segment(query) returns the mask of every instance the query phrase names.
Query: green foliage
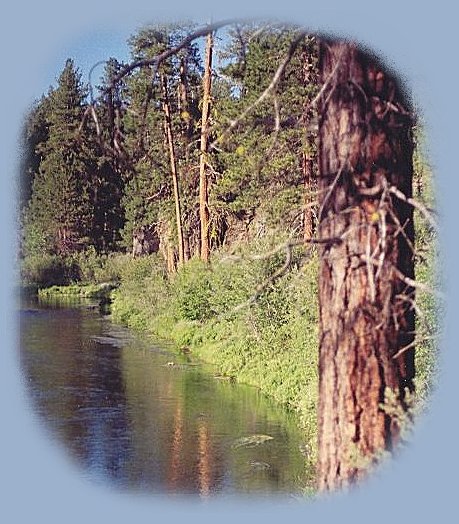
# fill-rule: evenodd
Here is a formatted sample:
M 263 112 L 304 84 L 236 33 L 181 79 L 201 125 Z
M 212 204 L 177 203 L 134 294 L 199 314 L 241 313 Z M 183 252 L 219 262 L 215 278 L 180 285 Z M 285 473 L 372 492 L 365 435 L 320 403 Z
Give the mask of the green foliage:
M 184 320 L 197 320 L 202 321 L 208 318 L 212 315 L 210 298 L 211 294 L 210 273 L 205 264 L 199 260 L 196 259 L 191 261 L 185 267 L 181 268 L 171 281 L 171 286 L 175 287 L 176 305 L 176 310 L 179 317 Z
M 415 378 L 416 394 L 416 408 L 418 412 L 427 406 L 431 394 L 438 378 L 438 353 L 440 338 L 443 326 L 441 322 L 443 305 L 441 301 L 433 292 L 442 288 L 441 274 L 442 272 L 437 235 L 431 224 L 416 208 L 414 213 L 416 250 L 415 269 L 416 280 L 427 287 L 424 289 L 418 289 L 416 295 L 416 347 L 415 358 L 416 374 Z M 413 158 L 414 174 L 414 196 L 428 208 L 433 208 L 435 204 L 435 195 L 432 170 L 427 159 L 424 133 L 421 126 L 414 129 L 415 145 Z
M 99 284 L 107 282 L 119 282 L 124 269 L 129 263 L 130 255 L 115 253 L 104 254 L 100 255 L 92 245 L 89 248 L 81 252 L 76 253 L 71 257 L 79 267 L 79 280 L 83 283 L 92 283 Z
M 38 290 L 38 297 L 41 299 L 65 297 L 76 297 L 96 299 L 108 299 L 112 291 L 116 286 L 112 283 L 106 283 L 102 284 L 88 284 L 84 285 L 80 284 L 61 286 L 56 285 Z
M 63 254 L 69 253 L 89 243 L 91 219 L 93 212 L 89 196 L 89 180 L 94 161 L 88 142 L 78 135 L 83 113 L 84 90 L 80 82 L 80 76 L 72 61 L 68 60 L 59 78 L 58 88 L 50 93 L 46 108 L 45 120 L 49 133 L 46 141 L 39 144 L 38 151 L 41 156 L 38 172 L 35 173 L 30 201 L 26 214 L 26 235 L 31 223 L 40 231 L 45 242 L 45 252 Z
M 222 176 L 216 179 L 211 189 L 211 202 L 219 202 L 214 206 L 224 209 L 238 217 L 248 217 L 256 215 L 268 229 L 275 229 L 281 223 L 290 230 L 297 226 L 304 197 L 304 177 L 302 151 L 315 152 L 314 135 L 311 131 L 310 112 L 305 112 L 305 104 L 316 94 L 317 84 L 314 80 L 315 57 L 314 38 L 308 37 L 301 42 L 293 56 L 273 95 L 254 106 L 249 116 L 238 125 L 236 132 L 227 137 L 222 144 L 217 160 Z M 297 33 L 291 28 L 276 28 L 268 32 L 249 24 L 240 30 L 230 33 L 231 39 L 223 55 L 230 62 L 222 70 L 226 78 L 220 82 L 219 89 L 223 92 L 226 82 L 226 89 L 232 96 L 220 97 L 215 102 L 217 136 L 224 134 L 229 123 L 255 102 L 270 83 L 279 65 L 283 61 Z M 305 77 L 305 63 L 311 61 L 311 72 L 309 80 Z
M 305 188 L 305 158 L 315 158 L 316 115 L 309 105 L 318 92 L 317 69 L 317 44 L 313 36 L 303 38 L 274 91 L 251 109 L 230 134 L 227 127 L 259 98 L 288 52 L 297 30 L 276 25 L 269 29 L 248 22 L 229 32 L 213 75 L 210 141 L 217 140 L 219 146 L 207 154 L 209 190 L 210 236 L 213 250 L 210 266 L 193 259 L 169 276 L 159 254 L 134 259 L 116 252 L 121 243 L 130 250 L 134 231 L 140 225 L 157 225 L 161 240 L 175 242 L 175 214 L 168 149 L 164 136 L 164 95 L 161 78 L 167 85 L 182 202 L 182 218 L 192 254 L 198 234 L 198 178 L 202 80 L 202 58 L 195 42 L 162 63 L 154 79 L 150 66 L 134 70 L 112 90 L 106 90 L 122 66 L 112 58 L 107 65 L 96 108 L 101 129 L 98 137 L 90 117 L 82 127 L 83 114 L 87 108 L 86 91 L 72 62 L 68 60 L 56 88 L 38 102 L 26 119 L 22 173 L 23 281 L 42 287 L 76 283 L 85 284 L 66 289 L 52 288 L 47 295 L 97 293 L 99 283 L 121 283 L 113 293 L 113 319 L 186 348 L 213 364 L 219 374 L 251 384 L 298 413 L 312 438 L 315 433 L 318 383 L 318 356 L 317 253 L 295 248 L 290 269 L 276 279 L 270 278 L 284 265 L 285 255 L 281 250 L 269 257 L 260 256 L 300 231 L 305 192 L 314 195 L 315 185 Z M 429 292 L 417 293 L 417 318 L 416 379 L 417 399 L 426 403 L 436 375 L 437 341 L 431 337 L 439 332 L 439 305 Z M 147 26 L 129 40 L 133 60 L 149 58 L 181 41 L 193 28 L 192 24 Z M 436 233 L 426 219 L 416 210 L 416 278 L 431 287 L 438 287 Z M 434 202 L 431 172 L 423 151 L 423 135 L 417 128 L 414 161 L 414 196 L 430 207 Z
M 29 256 L 24 259 L 21 268 L 21 274 L 22 282 L 29 285 L 33 284 L 39 287 L 48 287 L 54 285 L 66 285 L 79 279 L 79 269 L 77 263 L 71 259 L 57 255 L 47 254 L 35 254 Z
M 115 320 L 144 331 L 154 336 L 175 342 L 178 347 L 190 349 L 204 360 L 213 364 L 219 374 L 256 386 L 282 404 L 297 412 L 312 439 L 315 432 L 315 408 L 317 400 L 317 291 L 316 286 L 317 258 L 314 254 L 301 269 L 295 263 L 293 270 L 266 287 L 255 302 L 242 307 L 252 295 L 257 286 L 263 284 L 283 263 L 283 257 L 254 261 L 249 258 L 254 254 L 246 248 L 240 254 L 241 260 L 233 261 L 223 251 L 209 267 L 197 260 L 192 260 L 168 280 L 154 257 L 132 260 L 122 276 L 120 288 L 113 293 L 112 315 Z M 258 250 L 266 249 L 269 244 L 265 241 L 256 246 Z M 300 252 L 294 259 L 299 262 Z

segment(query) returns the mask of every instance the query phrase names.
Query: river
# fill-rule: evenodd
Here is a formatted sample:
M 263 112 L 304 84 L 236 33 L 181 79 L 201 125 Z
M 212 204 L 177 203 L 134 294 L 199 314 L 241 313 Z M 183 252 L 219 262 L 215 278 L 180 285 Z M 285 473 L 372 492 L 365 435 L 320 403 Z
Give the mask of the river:
M 255 389 L 216 376 L 211 369 L 163 345 L 157 345 L 115 324 L 93 304 L 84 301 L 63 305 L 23 300 L 20 315 L 20 359 L 31 403 L 53 439 L 71 454 L 76 466 L 76 472 L 98 483 L 106 483 L 123 491 L 176 494 L 195 494 L 205 497 L 217 494 L 301 495 L 313 473 L 306 468 L 307 445 L 293 415 L 278 407 Z

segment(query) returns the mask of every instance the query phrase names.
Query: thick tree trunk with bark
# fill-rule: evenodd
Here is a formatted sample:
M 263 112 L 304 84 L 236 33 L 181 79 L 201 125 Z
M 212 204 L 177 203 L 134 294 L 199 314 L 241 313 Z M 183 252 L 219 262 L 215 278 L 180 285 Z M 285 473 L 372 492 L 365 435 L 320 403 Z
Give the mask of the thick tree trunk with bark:
M 414 268 L 412 208 L 391 193 L 390 188 L 395 187 L 409 197 L 412 191 L 412 154 L 411 121 L 406 100 L 395 79 L 374 59 L 350 43 L 322 41 L 319 66 L 323 91 L 319 113 L 319 237 L 341 239 L 322 246 L 319 282 L 320 317 L 319 397 L 319 446 L 318 485 L 323 491 L 344 487 L 360 479 L 383 451 L 392 449 L 400 436 L 397 414 L 382 405 L 391 391 L 398 410 L 406 411 L 405 392 L 413 390 L 414 366 L 414 312 L 411 306 L 415 291 L 404 277 L 414 278 Z
M 209 226 L 208 193 L 208 185 L 206 169 L 206 163 L 208 136 L 208 125 L 211 97 L 211 75 L 212 59 L 213 37 L 211 32 L 207 35 L 205 62 L 205 69 L 203 83 L 202 123 L 201 128 L 200 157 L 199 208 L 200 206 L 200 234 L 201 244 L 200 255 L 202 260 L 207 262 L 209 258 L 209 236 L 208 232 Z
M 185 260 L 184 255 L 184 246 L 183 231 L 181 211 L 180 194 L 179 190 L 177 168 L 174 145 L 169 101 L 166 76 L 161 75 L 162 88 L 163 92 L 163 100 L 164 122 L 166 138 L 169 151 L 171 172 L 174 198 L 175 203 L 176 221 L 179 259 L 179 264 L 182 266 Z

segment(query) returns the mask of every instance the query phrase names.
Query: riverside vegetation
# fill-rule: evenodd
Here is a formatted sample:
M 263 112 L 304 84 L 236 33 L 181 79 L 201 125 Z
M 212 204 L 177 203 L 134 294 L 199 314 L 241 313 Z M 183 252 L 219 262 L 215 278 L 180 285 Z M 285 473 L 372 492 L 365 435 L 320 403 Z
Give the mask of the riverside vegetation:
M 26 118 L 21 193 L 21 276 L 23 284 L 38 290 L 42 300 L 55 296 L 83 296 L 109 300 L 112 319 L 157 339 L 171 341 L 178 351 L 185 351 L 212 365 L 218 374 L 256 387 L 282 405 L 296 412 L 312 447 L 307 460 L 316 460 L 319 326 L 318 293 L 319 248 L 296 241 L 300 236 L 311 236 L 317 216 L 316 189 L 316 115 L 310 103 L 318 93 L 316 37 L 306 35 L 293 46 L 294 29 L 274 26 L 267 32 L 255 24 L 246 24 L 227 31 L 213 71 L 211 129 L 206 137 L 201 136 L 203 57 L 194 42 L 159 66 L 158 75 L 151 78 L 151 64 L 122 79 L 115 89 L 108 89 L 124 66 L 112 58 L 107 63 L 97 103 L 90 103 L 87 91 L 73 62 L 68 60 L 56 86 L 36 104 Z M 416 394 L 413 408 L 416 412 L 426 406 L 435 381 L 437 338 L 440 329 L 437 300 L 429 290 L 439 287 L 436 233 L 424 215 L 415 209 L 415 269 L 417 282 L 426 285 L 416 291 Z M 133 60 L 147 60 L 178 43 L 195 28 L 181 24 L 144 28 L 129 40 Z M 422 133 L 415 127 L 414 197 L 433 208 L 432 174 L 423 152 Z M 136 258 L 130 254 L 142 228 L 154 228 L 160 248 L 142 250 Z M 209 184 L 208 201 L 202 204 L 197 172 L 205 167 Z M 198 227 L 204 223 L 208 233 L 209 264 L 203 259 Z M 263 95 L 288 55 L 288 60 L 269 102 Z M 236 119 L 252 104 L 254 109 L 240 122 Z M 219 147 L 205 149 L 208 137 Z M 92 110 L 98 112 L 98 118 L 91 119 Z
M 91 251 L 70 261 L 53 259 L 50 265 L 31 270 L 25 264 L 23 274 L 24 282 L 36 284 L 41 270 L 47 275 L 56 268 L 68 267 L 79 275 L 71 278 L 66 286 L 40 287 L 39 294 L 42 300 L 78 295 L 92 298 L 111 297 L 110 309 L 113 320 L 142 332 L 156 340 L 172 342 L 177 351 L 185 351 L 212 365 L 216 373 L 259 388 L 262 392 L 296 413 L 311 445 L 308 460 L 314 461 L 316 452 L 316 426 L 318 383 L 318 319 L 317 286 L 318 257 L 314 248 L 305 261 L 303 249 L 297 248 L 291 269 L 270 285 L 252 302 L 248 303 L 253 296 L 255 289 L 283 265 L 283 253 L 265 260 L 253 260 L 254 253 L 266 253 L 272 245 L 267 239 L 238 247 L 239 260 L 234 260 L 234 247 L 230 256 L 225 248 L 214 254 L 211 266 L 196 258 L 170 276 L 167 272 L 164 261 L 158 253 L 134 259 L 128 254 L 100 256 Z M 416 351 L 416 402 L 413 407 L 418 414 L 426 405 L 435 383 L 436 371 L 436 340 L 429 335 L 439 331 L 436 301 L 429 292 L 420 291 L 417 305 L 422 314 L 417 327 L 421 339 Z M 419 257 L 417 267 L 417 279 L 430 286 L 435 286 L 436 271 L 435 240 L 427 225 L 419 217 Z

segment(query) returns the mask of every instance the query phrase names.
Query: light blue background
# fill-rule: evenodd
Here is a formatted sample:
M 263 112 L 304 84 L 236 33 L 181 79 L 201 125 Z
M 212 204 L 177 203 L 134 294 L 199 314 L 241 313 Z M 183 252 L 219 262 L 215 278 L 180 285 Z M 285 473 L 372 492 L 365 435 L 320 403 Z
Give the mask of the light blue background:
M 2 7 L 0 39 L 1 58 L 1 146 L 0 237 L 3 250 L 1 258 L 0 373 L 1 426 L 0 435 L 0 519 L 6 523 L 38 522 L 55 523 L 172 521 L 252 521 L 260 519 L 271 522 L 292 520 L 306 522 L 413 522 L 452 521 L 457 519 L 458 416 L 458 354 L 454 346 L 458 323 L 458 257 L 456 225 L 458 221 L 458 116 L 457 97 L 458 79 L 455 36 L 458 17 L 450 2 L 440 1 L 425 4 L 397 1 L 371 2 L 322 0 L 298 2 L 283 0 L 278 4 L 248 6 L 248 0 L 231 0 L 225 8 L 207 0 L 161 2 L 133 0 L 126 2 L 83 0 L 76 2 L 45 0 L 30 2 L 16 0 Z M 182 18 L 188 15 L 199 21 L 242 15 L 275 16 L 283 20 L 301 23 L 312 30 L 322 30 L 352 37 L 363 42 L 388 59 L 407 81 L 427 120 L 431 160 L 438 177 L 448 308 L 445 317 L 446 335 L 442 348 L 442 371 L 440 384 L 430 412 L 418 425 L 414 442 L 394 464 L 388 465 L 361 488 L 350 495 L 336 496 L 310 504 L 271 502 L 216 501 L 204 504 L 158 498 L 142 498 L 110 492 L 85 480 L 68 462 L 65 452 L 49 439 L 29 409 L 20 378 L 16 348 L 17 333 L 11 292 L 15 269 L 11 254 L 14 239 L 13 216 L 13 184 L 18 162 L 17 135 L 26 108 L 47 83 L 50 64 L 69 43 L 97 30 L 130 32 L 143 23 L 164 18 Z

